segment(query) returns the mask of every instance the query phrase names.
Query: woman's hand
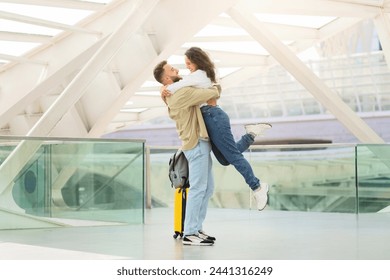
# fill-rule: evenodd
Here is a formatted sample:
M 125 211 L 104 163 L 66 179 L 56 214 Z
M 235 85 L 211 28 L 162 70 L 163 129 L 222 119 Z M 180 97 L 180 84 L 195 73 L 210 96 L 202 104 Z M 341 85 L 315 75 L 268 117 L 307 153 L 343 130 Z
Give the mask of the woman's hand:
M 208 105 L 212 106 L 216 106 L 217 104 L 217 102 L 215 98 L 211 99 L 210 98 L 207 102 Z
M 170 91 L 168 90 L 167 89 L 168 85 L 164 85 L 166 86 L 162 86 L 160 89 L 160 93 L 162 98 L 165 99 L 165 98 L 170 96 L 172 95 Z

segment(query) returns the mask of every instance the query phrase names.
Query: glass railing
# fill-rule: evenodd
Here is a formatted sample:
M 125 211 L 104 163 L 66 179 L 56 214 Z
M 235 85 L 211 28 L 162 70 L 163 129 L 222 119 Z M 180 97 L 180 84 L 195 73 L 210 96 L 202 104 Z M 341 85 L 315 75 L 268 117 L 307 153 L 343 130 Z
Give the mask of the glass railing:
M 354 145 L 330 145 L 314 144 L 312 145 L 289 145 L 253 147 L 248 156 L 255 172 L 261 180 L 267 182 L 270 186 L 268 207 L 275 210 L 296 211 L 352 213 L 356 212 L 355 170 L 354 166 L 355 162 Z
M 382 211 L 390 205 L 390 184 L 389 180 L 390 154 L 390 145 L 321 144 L 303 145 L 274 145 L 252 146 L 244 155 L 249 161 L 255 173 L 261 181 L 266 182 L 270 185 L 268 210 L 298 211 L 349 213 L 361 213 Z M 227 208 L 255 209 L 254 202 L 251 197 L 251 193 L 242 176 L 237 172 L 233 166 L 222 166 L 214 159 L 215 191 L 210 203 L 210 207 Z M 176 149 L 151 148 L 150 152 L 151 172 L 150 182 L 151 196 L 150 204 L 155 207 L 171 207 L 173 203 L 173 191 L 170 185 L 167 173 L 169 158 Z
M 107 139 L 31 138 L 0 137 L 0 218 L 1 222 L 0 229 L 29 228 L 100 224 L 143 223 L 144 219 L 144 184 L 145 180 L 144 169 L 144 142 L 140 141 Z
M 177 147 L 149 147 L 145 149 L 143 141 L 116 140 L 110 139 L 77 139 L 0 137 L 0 229 L 33 228 L 86 225 L 144 223 L 144 208 L 173 207 L 174 194 L 167 175 L 169 157 L 176 151 Z M 367 213 L 388 211 L 390 203 L 390 145 L 318 144 L 302 145 L 254 145 L 244 154 L 260 180 L 270 185 L 268 210 L 349 213 Z M 233 166 L 222 166 L 214 159 L 213 169 L 215 180 L 215 191 L 209 205 L 214 208 L 255 209 L 255 205 L 249 188 L 242 177 Z
M 367 213 L 390 212 L 390 145 L 381 145 L 356 145 L 356 167 L 357 181 L 356 179 L 357 189 L 358 207 L 359 213 Z

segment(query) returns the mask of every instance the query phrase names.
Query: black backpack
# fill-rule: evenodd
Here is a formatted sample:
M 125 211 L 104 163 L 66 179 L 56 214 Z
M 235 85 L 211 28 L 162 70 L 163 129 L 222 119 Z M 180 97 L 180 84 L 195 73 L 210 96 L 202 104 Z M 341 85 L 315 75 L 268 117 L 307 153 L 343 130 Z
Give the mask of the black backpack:
M 169 161 L 169 178 L 171 182 L 171 186 L 175 188 L 188 188 L 189 186 L 189 173 L 188 162 L 182 150 L 180 149 L 174 153 L 171 157 Z

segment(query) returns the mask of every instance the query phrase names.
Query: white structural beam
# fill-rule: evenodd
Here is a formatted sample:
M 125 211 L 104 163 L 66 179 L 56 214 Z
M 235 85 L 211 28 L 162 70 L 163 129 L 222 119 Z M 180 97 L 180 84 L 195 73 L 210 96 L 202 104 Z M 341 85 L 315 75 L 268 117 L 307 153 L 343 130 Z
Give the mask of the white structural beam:
M 33 59 L 31 59 L 23 57 L 8 55 L 4 54 L 0 54 L 0 59 L 2 59 L 8 61 L 12 61 L 22 63 L 36 64 L 43 65 L 47 65 L 47 62 L 45 61 Z
M 0 31 L 0 40 L 9 41 L 22 42 L 43 43 L 48 43 L 52 37 L 52 36 L 36 34 L 21 33 L 17 32 L 12 32 Z
M 36 101 L 40 97 L 46 95 L 48 91 L 52 88 L 54 88 L 73 72 L 77 71 L 82 68 L 97 50 L 101 47 L 103 43 L 107 38 L 105 37 L 94 44 L 86 50 L 71 60 L 64 66 L 59 69 L 54 73 L 40 83 L 23 97 L 15 103 L 11 104 L 4 108 L 4 110 L 0 110 L 0 127 L 2 127 L 12 120 L 12 118 L 19 114 L 30 104 Z
M 295 26 L 285 24 L 269 23 L 264 23 L 270 31 L 271 30 L 278 37 L 284 40 L 314 39 L 318 39 L 318 29 L 314 28 L 307 27 Z M 225 42 L 234 41 L 240 41 L 253 40 L 249 35 L 244 35 L 238 36 L 228 35 L 226 36 L 217 36 L 213 37 L 207 36 L 197 36 L 192 39 L 192 41 L 202 42 L 219 41 Z M 210 24 L 214 25 L 229 28 L 239 28 L 238 24 L 233 24 L 233 21 L 229 18 L 224 18 L 222 19 L 218 18 Z
M 357 4 L 367 6 L 375 6 L 377 7 L 383 5 L 384 1 L 385 2 L 389 0 L 328 0 L 326 1 L 338 2 L 342 3 Z
M 158 0 L 143 1 L 139 0 L 132 8 L 125 19 L 104 43 L 101 47 L 56 100 L 29 132 L 26 136 L 48 136 L 50 132 L 75 103 L 82 97 L 90 83 L 109 62 L 119 49 L 129 38 L 133 34 L 138 31 L 153 9 L 158 2 Z M 30 142 L 25 140 L 19 144 L 0 166 L 0 194 L 10 187 L 11 183 L 20 171 L 34 154 L 41 144 L 39 141 Z
M 387 64 L 390 68 L 390 23 L 389 14 L 384 12 L 383 9 L 380 14 L 379 14 L 373 19 L 379 38 L 385 58 L 387 62 Z
M 311 1 L 303 0 L 264 0 L 260 1 L 256 0 L 247 0 L 240 3 L 241 7 L 251 11 L 253 13 L 269 13 L 308 16 L 319 16 L 342 17 L 371 17 L 378 13 L 378 9 L 382 6 L 382 1 L 361 1 L 357 0 L 347 1 L 321 0 L 309 0 Z
M 128 100 L 131 102 L 127 102 L 131 104 L 127 104 L 121 109 L 126 109 L 149 108 L 161 107 L 165 107 L 165 105 L 162 101 L 161 97 L 159 96 L 146 96 L 134 95 Z M 159 92 L 159 88 L 156 88 L 156 91 Z
M 346 17 L 344 18 L 338 18 L 328 24 L 320 29 L 319 32 L 319 37 L 322 41 L 323 40 L 327 39 L 335 34 L 352 27 L 364 20 L 364 18 Z
M 233 65 L 237 66 L 249 64 L 250 65 L 257 65 L 261 64 L 262 65 L 266 64 L 268 55 L 263 55 L 250 53 L 238 52 L 237 51 L 219 50 L 211 49 L 207 47 L 202 48 L 207 52 L 212 54 L 212 60 L 221 60 L 217 62 L 223 61 L 224 65 Z M 182 47 L 176 51 L 174 55 L 179 55 L 184 57 L 185 52 L 187 49 L 186 47 Z M 184 59 L 181 64 L 175 63 L 177 64 L 171 64 L 177 67 L 181 66 L 181 67 L 185 68 Z
M 307 39 L 314 40 L 318 39 L 319 34 L 318 33 L 318 29 L 314 28 L 295 26 L 284 24 L 269 23 L 265 23 L 265 25 L 274 34 L 279 38 L 283 40 L 294 40 Z
M 156 117 L 165 115 L 168 116 L 168 111 L 166 106 L 162 106 L 158 108 L 152 108 L 143 112 L 139 113 L 139 119 L 142 123 L 143 122 Z M 161 103 L 163 104 L 162 100 Z
M 238 8 L 232 8 L 227 13 L 252 36 L 256 40 L 292 75 L 328 110 L 354 135 L 363 143 L 384 143 L 384 140 L 379 136 L 343 102 L 341 98 L 335 93 L 304 64 L 298 57 L 260 22 L 249 12 Z
M 246 66 L 226 76 L 221 79 L 221 85 L 223 90 L 232 87 L 234 87 L 244 82 L 250 78 L 256 76 L 254 75 L 259 75 L 266 71 L 267 67 L 266 69 L 264 66 Z M 222 96 L 221 96 L 223 99 L 223 92 L 222 90 Z
M 97 10 L 104 6 L 105 4 L 93 2 L 91 1 L 69 0 L 0 0 L 0 2 L 4 2 L 18 4 L 23 4 L 27 5 L 55 7 L 72 9 L 93 10 Z
M 0 18 L 15 21 L 31 24 L 36 25 L 52 28 L 62 30 L 94 34 L 99 34 L 99 32 L 97 31 L 87 29 L 71 25 L 64 24 L 57 22 L 40 19 L 13 13 L 2 11 L 0 11 Z
M 159 116 L 166 116 L 168 115 L 168 111 L 166 106 L 165 105 L 161 99 L 160 103 L 161 105 L 153 108 L 149 108 L 146 110 L 142 112 L 136 113 L 119 113 L 110 123 L 111 127 L 109 127 L 108 131 L 106 128 L 106 132 L 109 132 L 113 131 L 117 129 L 125 126 L 129 124 L 136 123 L 138 124 Z
M 217 68 L 226 67 L 257 66 L 263 66 L 268 67 L 268 55 L 250 54 L 241 53 L 224 51 L 217 51 L 204 48 L 206 50 L 211 54 L 213 60 L 217 61 L 216 64 Z M 184 55 L 185 50 L 181 50 L 180 53 Z M 184 60 L 183 65 L 184 67 Z
M 134 93 L 141 87 L 145 80 L 149 79 L 152 75 L 154 67 L 160 62 L 167 59 L 171 55 L 183 44 L 217 16 L 237 3 L 237 0 L 216 1 L 211 3 L 207 0 L 199 0 L 191 9 L 191 17 L 197 20 L 187 21 L 188 17 L 188 8 L 195 2 L 189 1 L 182 1 L 178 2 L 173 0 L 168 1 L 161 1 L 145 25 L 145 29 L 154 31 L 149 31 L 155 34 L 155 41 L 156 55 L 146 62 L 144 67 L 137 72 L 131 82 L 127 83 L 121 93 L 111 106 L 96 122 L 88 134 L 92 137 L 100 136 L 104 133 L 109 123 L 118 113 L 118 112 Z M 189 23 L 179 28 L 167 28 L 167 26 L 171 26 L 172 22 L 186 22 Z M 169 13 L 174 10 L 176 13 Z M 167 13 L 170 15 L 168 18 Z

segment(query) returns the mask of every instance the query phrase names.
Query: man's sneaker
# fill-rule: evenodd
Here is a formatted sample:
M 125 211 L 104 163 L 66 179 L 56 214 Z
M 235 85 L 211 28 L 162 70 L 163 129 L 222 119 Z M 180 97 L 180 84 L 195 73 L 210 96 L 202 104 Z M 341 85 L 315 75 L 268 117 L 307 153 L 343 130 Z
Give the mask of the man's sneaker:
M 199 232 L 199 237 L 205 240 L 215 241 L 217 239 L 214 237 L 210 236 L 203 231 L 201 229 Z
M 262 134 L 265 130 L 272 128 L 272 125 L 268 123 L 258 123 L 254 124 L 249 124 L 245 125 L 245 129 L 247 134 L 251 134 L 253 137 L 257 137 L 257 136 Z
M 268 201 L 268 192 L 269 188 L 267 183 L 261 183 L 259 188 L 254 191 L 253 195 L 256 201 L 257 207 L 259 211 L 263 210 L 266 206 Z
M 206 240 L 201 238 L 197 235 L 193 234 L 195 235 L 188 235 L 184 236 L 182 241 L 183 245 L 203 246 L 210 246 L 214 244 L 214 242 L 210 240 Z

